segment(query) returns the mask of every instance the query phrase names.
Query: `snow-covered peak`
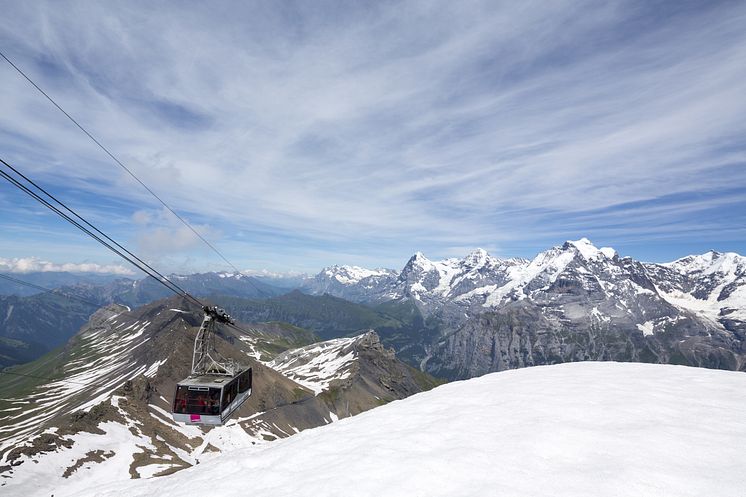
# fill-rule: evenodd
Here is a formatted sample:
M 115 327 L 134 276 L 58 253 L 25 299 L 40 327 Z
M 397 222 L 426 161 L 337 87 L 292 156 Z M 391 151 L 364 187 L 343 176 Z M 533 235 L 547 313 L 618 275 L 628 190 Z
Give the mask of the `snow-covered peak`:
M 408 260 L 407 266 L 418 267 L 427 270 L 432 268 L 432 261 L 425 256 L 422 252 L 418 251 Z
M 584 237 L 574 241 L 567 241 L 563 247 L 563 248 L 568 249 L 573 248 L 577 250 L 586 260 L 611 259 L 618 253 L 612 248 L 608 247 L 598 248 L 588 239 Z
M 662 266 L 669 267 L 683 274 L 701 273 L 702 274 L 713 274 L 718 273 L 722 274 L 741 275 L 746 273 L 746 257 L 740 255 L 732 252 L 721 253 L 713 250 L 711 250 L 703 254 L 687 256 L 672 262 L 661 264 Z
M 711 265 L 703 271 L 707 274 L 715 273 L 739 275 L 746 273 L 746 257 L 744 257 L 732 252 L 728 252 L 726 253 L 715 253 Z
M 603 247 L 599 249 L 600 252 L 606 256 L 606 258 L 612 259 L 616 256 L 618 255 L 615 249 L 614 249 L 610 247 Z
M 487 251 L 481 248 L 478 248 L 472 252 L 465 257 L 463 261 L 467 266 L 475 268 L 482 267 L 492 261 L 496 260 L 490 256 Z
M 522 299 L 527 297 L 529 291 L 544 291 L 562 275 L 566 275 L 569 271 L 573 272 L 572 278 L 578 279 L 578 274 L 601 274 L 608 271 L 617 272 L 616 264 L 617 254 L 615 250 L 607 247 L 597 248 L 586 238 L 572 241 L 567 241 L 561 246 L 556 246 L 540 253 L 530 261 L 520 259 L 514 260 L 512 264 L 506 266 L 507 282 L 501 286 L 489 289 L 489 292 L 480 292 L 487 295 L 483 306 L 488 307 L 497 306 L 503 303 L 508 299 Z
M 671 262 L 660 264 L 663 266 L 672 268 L 681 273 L 687 273 L 700 272 L 711 265 L 713 261 L 720 253 L 711 250 L 703 254 L 686 256 Z
M 532 261 L 522 264 L 518 264 L 508 268 L 508 281 L 502 287 L 496 288 L 487 295 L 484 305 L 486 307 L 499 305 L 507 296 L 514 293 L 520 298 L 525 297 L 521 290 L 528 285 L 535 279 L 540 277 L 549 282 L 554 281 L 561 272 L 571 263 L 575 256 L 575 252 L 556 247 L 538 254 Z

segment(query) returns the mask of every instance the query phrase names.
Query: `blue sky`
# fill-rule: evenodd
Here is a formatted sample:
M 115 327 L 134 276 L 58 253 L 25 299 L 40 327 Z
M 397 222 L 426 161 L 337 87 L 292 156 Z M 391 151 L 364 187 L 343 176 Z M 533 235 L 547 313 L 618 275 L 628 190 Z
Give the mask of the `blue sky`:
M 482 246 L 495 256 L 529 256 L 566 240 L 584 237 L 642 260 L 663 261 L 712 249 L 746 253 L 746 10 L 745 2 L 597 2 L 571 1 L 541 2 L 173 2 L 1 2 L 0 47 L 170 205 L 242 269 L 313 272 L 330 263 L 400 268 L 416 250 L 434 259 L 461 255 Z M 1 157 L 22 169 L 124 244 L 166 271 L 224 270 L 228 268 L 4 62 L 0 61 L 0 144 Z M 119 264 L 115 257 L 5 184 L 0 184 L 0 258 L 35 258 L 56 263 Z

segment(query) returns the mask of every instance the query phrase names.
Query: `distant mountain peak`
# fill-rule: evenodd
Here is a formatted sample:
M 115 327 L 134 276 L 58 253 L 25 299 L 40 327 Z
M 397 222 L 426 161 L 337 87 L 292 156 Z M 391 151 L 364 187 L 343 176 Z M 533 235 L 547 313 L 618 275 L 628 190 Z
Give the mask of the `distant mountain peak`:
M 390 275 L 393 271 L 385 268 L 371 269 L 363 268 L 358 266 L 342 265 L 333 265 L 322 270 L 320 274 L 329 279 L 334 280 L 343 285 L 349 285 L 358 283 L 365 278 L 374 277 L 378 277 Z
M 218 272 L 220 273 L 216 273 L 219 278 L 229 278 L 240 279 L 244 277 L 246 277 L 247 276 L 241 273 L 225 272 Z
M 404 272 L 415 268 L 420 269 L 426 271 L 432 269 L 433 264 L 431 260 L 426 257 L 421 251 L 417 251 L 408 261 L 404 268 Z
M 717 273 L 730 274 L 742 274 L 746 273 L 746 257 L 733 252 L 720 252 L 713 250 L 709 250 L 703 254 L 695 255 L 690 255 L 669 263 L 663 263 L 661 266 L 672 268 L 681 273 L 686 274 L 699 272 L 705 274 Z
M 586 237 L 582 237 L 579 239 L 574 241 L 570 240 L 567 242 L 576 245 L 588 245 L 593 246 L 593 243 Z
M 466 256 L 463 260 L 468 265 L 474 267 L 482 266 L 486 264 L 492 258 L 485 249 L 477 248 Z
M 583 237 L 578 240 L 570 240 L 566 241 L 562 248 L 565 250 L 572 248 L 576 249 L 586 260 L 607 259 L 612 259 L 618 254 L 613 248 L 607 247 L 598 248 L 587 238 Z
M 416 251 L 410 259 L 410 261 L 415 261 L 422 262 L 427 261 L 427 262 L 431 261 L 420 251 Z
M 476 249 L 471 252 L 471 253 L 466 256 L 468 257 L 485 257 L 489 255 L 487 251 L 485 249 L 481 248 L 476 248 Z

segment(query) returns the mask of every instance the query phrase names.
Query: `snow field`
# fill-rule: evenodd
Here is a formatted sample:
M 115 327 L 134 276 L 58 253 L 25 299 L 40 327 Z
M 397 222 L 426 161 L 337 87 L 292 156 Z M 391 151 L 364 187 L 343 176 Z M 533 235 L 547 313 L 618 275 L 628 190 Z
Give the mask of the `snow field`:
M 43 464 L 34 464 L 29 461 L 17 467 L 13 478 L 2 487 L 2 495 L 10 497 L 14 495 L 33 496 L 42 496 L 57 495 L 57 490 L 61 484 L 70 495 L 81 495 L 98 486 L 130 477 L 129 470 L 134 455 L 146 448 L 153 448 L 149 438 L 133 435 L 127 426 L 112 422 L 104 422 L 97 427 L 106 433 L 101 435 L 83 432 L 67 437 L 74 442 L 71 448 L 62 448 L 45 454 Z M 114 455 L 101 462 L 85 463 L 65 480 L 60 475 L 92 450 L 100 450 Z
M 449 384 L 338 422 L 249 450 L 237 450 L 171 476 L 150 480 L 121 482 L 97 489 L 58 488 L 54 495 L 93 495 L 102 497 L 213 494 L 224 496 L 254 495 L 271 496 L 477 496 L 496 495 L 547 496 L 696 496 L 743 497 L 746 486 L 746 473 L 743 469 L 743 449 L 746 445 L 746 373 L 660 365 L 588 362 L 520 369 Z

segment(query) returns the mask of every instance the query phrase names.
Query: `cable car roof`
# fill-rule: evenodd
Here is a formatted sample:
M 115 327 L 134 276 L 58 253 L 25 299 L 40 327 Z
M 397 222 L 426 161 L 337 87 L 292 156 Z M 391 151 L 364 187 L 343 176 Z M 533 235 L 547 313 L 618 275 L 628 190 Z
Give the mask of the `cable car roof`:
M 200 375 L 198 376 L 191 376 L 183 380 L 178 382 L 178 385 L 185 386 L 199 386 L 221 388 L 230 382 L 234 378 L 220 375 Z

